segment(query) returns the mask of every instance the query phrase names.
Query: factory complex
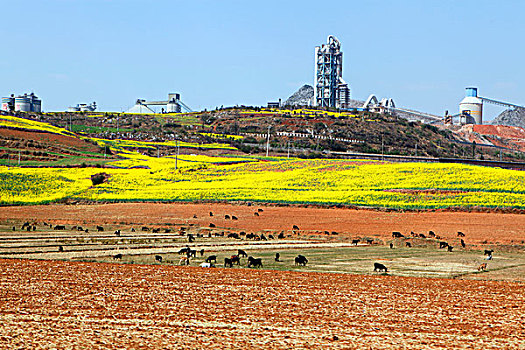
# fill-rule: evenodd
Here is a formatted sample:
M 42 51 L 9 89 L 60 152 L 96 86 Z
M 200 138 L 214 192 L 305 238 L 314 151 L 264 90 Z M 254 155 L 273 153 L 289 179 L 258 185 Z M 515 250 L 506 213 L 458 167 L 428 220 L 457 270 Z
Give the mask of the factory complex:
M 299 100 L 290 102 L 291 98 L 284 102 L 268 102 L 268 108 L 280 108 L 286 106 L 305 106 L 323 109 L 336 109 L 342 111 L 367 111 L 381 113 L 396 114 L 410 121 L 419 121 L 430 124 L 452 124 L 461 125 L 472 124 L 479 125 L 483 124 L 483 103 L 495 104 L 510 109 L 521 109 L 525 107 L 495 99 L 478 96 L 478 89 L 474 87 L 466 87 L 466 97 L 459 103 L 459 114 L 450 114 L 445 110 L 445 117 L 398 107 L 392 98 L 386 98 L 378 99 L 376 95 L 372 93 L 365 101 L 352 100 L 349 84 L 343 79 L 343 53 L 341 49 L 341 43 L 335 36 L 329 35 L 326 43 L 315 47 L 314 62 L 314 81 L 312 90 L 305 91 Z M 182 102 L 180 93 L 169 93 L 166 100 L 148 101 L 144 99 L 137 99 L 134 105 L 124 112 L 130 114 L 179 113 L 194 111 Z M 7 112 L 42 112 L 42 101 L 33 93 L 16 96 L 13 94 L 8 97 L 2 97 L 2 103 L 1 110 Z M 94 101 L 90 104 L 82 103 L 67 108 L 67 112 L 93 112 L 98 108 Z M 159 107 L 161 111 L 154 111 L 151 107 Z

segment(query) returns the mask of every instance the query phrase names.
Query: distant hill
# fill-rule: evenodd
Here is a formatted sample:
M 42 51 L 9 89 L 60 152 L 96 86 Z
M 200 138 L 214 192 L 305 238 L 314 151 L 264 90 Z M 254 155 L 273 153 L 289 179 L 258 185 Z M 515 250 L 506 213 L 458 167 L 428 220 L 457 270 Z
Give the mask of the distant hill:
M 314 88 L 306 83 L 297 91 L 288 98 L 284 103 L 284 105 L 289 106 L 307 106 L 313 104 L 314 92 Z
M 517 108 L 515 109 L 508 109 L 499 114 L 492 122 L 492 125 L 500 125 L 515 126 L 525 128 L 525 108 Z

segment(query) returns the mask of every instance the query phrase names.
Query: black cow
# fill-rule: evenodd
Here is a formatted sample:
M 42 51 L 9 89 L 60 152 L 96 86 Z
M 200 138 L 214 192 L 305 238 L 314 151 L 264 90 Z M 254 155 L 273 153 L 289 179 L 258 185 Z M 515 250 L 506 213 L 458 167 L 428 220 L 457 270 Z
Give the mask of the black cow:
M 210 228 L 214 228 L 217 226 L 215 224 L 211 223 L 209 225 Z
M 159 262 L 162 262 L 163 259 L 162 256 L 158 255 L 155 255 L 155 260 Z
M 160 228 L 154 228 L 152 231 L 152 233 L 159 233 L 160 232 Z
M 238 218 L 236 216 L 232 215 L 231 218 L 233 220 L 238 220 Z
M 188 234 L 188 240 L 190 243 L 194 241 L 195 239 L 193 235 L 192 234 Z
M 254 212 L 254 216 L 259 216 L 259 213 L 258 212 Z
M 484 255 L 492 256 L 494 251 L 493 249 L 489 250 L 484 250 Z
M 212 256 L 207 257 L 205 261 L 205 262 L 209 263 L 213 262 L 212 261 L 216 263 L 217 259 L 218 258 L 214 255 L 210 255 Z
M 466 246 L 466 245 L 463 239 L 461 239 L 460 242 L 462 247 L 465 248 Z
M 260 240 L 262 240 L 266 241 L 267 239 L 267 237 L 263 234 L 260 235 Z
M 187 256 L 189 257 L 194 256 L 192 257 L 196 257 L 196 255 L 197 251 L 195 250 L 191 250 L 191 249 L 187 251 Z
M 447 242 L 439 242 L 439 249 L 441 249 L 445 248 L 449 246 Z
M 204 251 L 206 250 L 202 249 L 200 251 L 200 256 L 202 257 L 204 255 Z
M 307 262 L 308 264 L 308 260 L 305 256 L 301 255 L 298 255 L 295 259 L 295 265 L 299 265 L 306 266 Z
M 279 239 L 284 239 L 285 237 L 284 233 L 282 232 L 280 232 L 278 236 Z
M 411 248 L 412 246 L 413 245 L 409 242 L 405 242 L 406 246 L 407 247 Z
M 384 265 L 380 263 L 374 263 L 374 272 L 378 271 L 380 272 L 384 271 L 385 273 L 388 272 L 387 267 Z
M 435 233 L 433 231 L 429 231 L 429 236 L 432 237 L 436 237 Z
M 419 234 L 419 237 L 422 238 L 426 239 L 426 236 L 423 234 Z
M 114 232 L 116 236 L 120 236 L 121 235 L 121 231 L 119 230 L 117 230 Z
M 248 257 L 247 253 L 244 250 L 238 249 L 238 254 L 236 254 L 240 257 Z
M 188 247 L 184 247 L 186 248 L 181 248 L 178 252 L 179 255 L 186 254 L 190 251 L 190 248 Z
M 276 253 L 275 256 L 275 261 L 278 262 L 280 261 L 280 253 Z
M 293 225 L 293 230 L 299 230 L 299 227 L 297 225 Z
M 101 226 L 96 225 L 98 226 L 96 226 L 97 232 L 103 232 L 104 230 L 105 229 Z
M 395 238 L 404 238 L 405 236 L 399 232 L 392 232 L 392 237 Z
M 211 218 L 213 215 L 213 214 L 210 210 L 209 215 Z
M 113 258 L 114 260 L 118 260 L 116 259 L 121 260 L 123 256 L 123 255 L 119 253 L 119 254 L 114 255 Z
M 373 244 L 374 240 L 372 239 L 368 239 L 366 240 L 367 244 Z
M 264 210 L 260 208 L 256 211 L 261 212 L 265 211 Z
M 228 220 L 230 219 L 230 216 L 229 215 L 225 215 L 225 219 Z
M 357 246 L 357 245 L 360 241 L 360 239 L 353 239 L 351 243 Z
M 54 230 L 64 230 L 66 229 L 64 225 L 56 225 L 54 228 Z
M 263 267 L 262 263 L 262 259 L 260 258 L 254 258 L 250 256 L 249 258 L 248 256 L 248 262 L 247 267 Z
M 465 234 L 461 232 L 458 232 L 457 235 L 459 237 L 465 237 Z
M 453 246 L 448 245 L 447 250 L 448 248 L 448 252 L 452 252 L 453 250 Z
M 240 265 L 240 259 L 238 255 L 232 255 L 230 259 L 231 259 L 233 265 L 233 263 L 234 263 L 238 265 Z
M 394 249 L 394 244 L 392 243 L 390 243 L 390 249 Z
M 131 232 L 135 232 L 137 231 L 133 228 L 131 228 Z
M 63 246 L 60 245 L 58 248 L 59 253 L 60 252 L 63 252 L 64 250 Z
M 149 231 L 150 229 L 148 227 L 144 226 L 140 229 L 143 231 Z
M 224 267 L 228 267 L 232 268 L 233 266 L 233 264 L 232 259 L 228 258 L 224 258 Z

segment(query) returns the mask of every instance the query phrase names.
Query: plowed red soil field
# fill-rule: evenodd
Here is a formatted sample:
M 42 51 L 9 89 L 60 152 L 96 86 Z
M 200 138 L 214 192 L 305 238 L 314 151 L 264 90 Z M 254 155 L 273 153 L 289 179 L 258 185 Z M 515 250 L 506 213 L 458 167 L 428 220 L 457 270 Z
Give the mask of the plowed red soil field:
M 159 226 L 170 224 L 186 225 L 193 222 L 196 226 L 208 227 L 211 222 L 218 227 L 256 232 L 263 230 L 292 230 L 292 225 L 297 224 L 302 231 L 314 232 L 332 231 L 354 236 L 373 236 L 391 238 L 392 231 L 426 233 L 431 230 L 445 239 L 457 237 L 458 230 L 466 234 L 465 240 L 470 244 L 521 244 L 525 239 L 525 215 L 516 214 L 451 212 L 444 211 L 430 212 L 385 212 L 370 210 L 334 209 L 293 207 L 267 207 L 224 204 L 169 204 L 147 203 L 121 203 L 100 205 L 53 205 L 10 207 L 3 207 L 0 212 L 0 222 L 33 220 L 65 224 L 82 224 L 155 225 Z M 225 219 L 224 214 L 236 215 L 240 220 L 234 221 Z M 259 216 L 253 216 L 258 207 L 265 209 Z M 210 211 L 214 213 L 213 217 L 208 216 Z M 193 218 L 194 213 L 198 218 Z
M 333 274 L 185 267 L 19 260 L 0 260 L 0 349 L 124 349 L 318 349 L 322 348 L 369 349 L 409 348 L 414 349 L 446 348 L 485 349 L 516 349 L 525 347 L 525 295 L 523 285 L 515 283 Z

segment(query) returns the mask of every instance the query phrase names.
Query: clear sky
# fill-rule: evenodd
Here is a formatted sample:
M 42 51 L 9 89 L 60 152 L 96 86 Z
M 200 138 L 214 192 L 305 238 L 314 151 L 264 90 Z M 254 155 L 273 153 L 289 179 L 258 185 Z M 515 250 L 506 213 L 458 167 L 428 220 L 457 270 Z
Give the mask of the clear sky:
M 1 96 L 33 91 L 42 98 L 44 110 L 64 110 L 75 103 L 96 101 L 101 110 L 118 111 L 131 107 L 136 99 L 165 99 L 168 92 L 181 92 L 183 101 L 195 109 L 212 108 L 239 104 L 256 105 L 287 97 L 305 83 L 312 85 L 314 72 L 314 47 L 325 42 L 328 35 L 335 35 L 341 40 L 344 61 L 343 76 L 352 89 L 352 98 L 364 99 L 373 92 L 379 97 L 393 97 L 397 105 L 442 115 L 445 109 L 456 112 L 466 86 L 479 86 L 480 95 L 525 105 L 525 46 L 522 38 L 525 33 L 525 1 L 485 0 L 437 1 L 406 0 L 394 1 L 321 1 L 225 1 L 41 0 L 35 1 L 2 1 L 0 27 L 2 46 L 0 57 L 0 92 Z

